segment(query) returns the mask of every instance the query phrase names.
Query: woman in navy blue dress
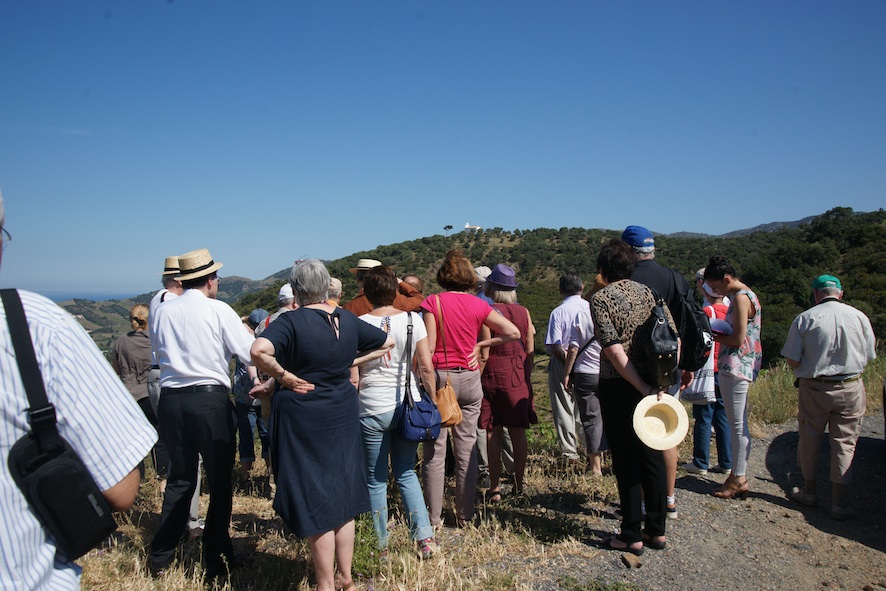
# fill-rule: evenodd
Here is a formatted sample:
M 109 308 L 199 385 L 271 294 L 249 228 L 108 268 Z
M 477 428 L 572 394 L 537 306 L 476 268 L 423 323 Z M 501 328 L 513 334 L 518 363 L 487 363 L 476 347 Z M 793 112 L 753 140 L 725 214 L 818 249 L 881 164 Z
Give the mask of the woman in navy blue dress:
M 300 308 L 281 315 L 256 340 L 251 352 L 256 366 L 275 380 L 277 389 L 272 401 L 271 432 L 271 460 L 277 486 L 274 507 L 295 534 L 309 539 L 319 591 L 352 588 L 351 567 L 356 516 L 370 509 L 356 389 L 350 380 L 350 368 L 383 355 L 394 345 L 384 332 L 365 323 L 349 312 L 326 304 L 330 277 L 324 265 L 316 259 L 309 259 L 293 266 L 290 281 Z M 257 396 L 264 393 L 260 386 L 254 392 Z M 335 580 L 336 561 L 340 577 Z M 367 354 L 357 358 L 358 351 Z

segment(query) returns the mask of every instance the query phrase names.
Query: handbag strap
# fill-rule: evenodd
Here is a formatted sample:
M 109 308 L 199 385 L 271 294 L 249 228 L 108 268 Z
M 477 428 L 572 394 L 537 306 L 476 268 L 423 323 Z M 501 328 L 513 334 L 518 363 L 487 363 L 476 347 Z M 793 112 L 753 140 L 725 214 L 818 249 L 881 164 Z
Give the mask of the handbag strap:
M 412 319 L 411 312 L 407 312 L 408 316 L 407 337 L 406 345 L 407 357 L 407 373 L 404 398 L 411 410 L 414 406 L 414 401 L 412 400 L 411 387 L 412 361 L 413 324 Z
M 29 421 L 41 453 L 53 452 L 64 448 L 57 429 L 55 408 L 47 399 L 43 378 L 38 366 L 23 306 L 19 295 L 15 289 L 4 289 L 0 291 L 21 378 L 26 391 L 30 407 L 28 408 Z
M 443 346 L 444 350 L 444 361 L 448 371 L 448 359 L 446 344 L 445 333 L 445 326 L 443 317 L 443 313 L 441 305 L 441 299 L 438 293 L 436 301 L 438 314 L 437 315 L 437 321 L 438 329 L 440 333 Z

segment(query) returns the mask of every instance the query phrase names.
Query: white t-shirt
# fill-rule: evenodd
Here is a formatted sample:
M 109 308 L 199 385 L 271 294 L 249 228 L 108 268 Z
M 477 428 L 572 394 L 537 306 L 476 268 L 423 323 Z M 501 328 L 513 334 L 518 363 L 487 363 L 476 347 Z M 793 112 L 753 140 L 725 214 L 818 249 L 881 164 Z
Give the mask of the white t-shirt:
M 407 365 L 407 329 L 409 322 L 409 313 L 404 312 L 390 316 L 375 316 L 367 314 L 358 317 L 363 321 L 388 333 L 395 342 L 394 348 L 381 358 L 364 364 L 360 368 L 359 404 L 361 417 L 381 414 L 395 409 L 402 402 L 405 389 Z M 416 344 L 427 337 L 427 331 L 421 317 L 415 313 L 411 314 L 413 327 L 412 356 L 414 361 Z M 420 400 L 418 381 L 413 373 L 411 380 L 411 388 L 413 401 Z

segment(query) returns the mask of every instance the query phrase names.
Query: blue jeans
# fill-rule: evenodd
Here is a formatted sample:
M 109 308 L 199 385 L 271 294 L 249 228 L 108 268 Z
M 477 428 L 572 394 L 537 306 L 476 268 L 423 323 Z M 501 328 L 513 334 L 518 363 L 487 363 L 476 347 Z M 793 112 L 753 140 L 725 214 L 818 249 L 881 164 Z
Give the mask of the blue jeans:
M 396 409 L 379 415 L 361 417 L 360 421 L 367 465 L 367 478 L 372 511 L 373 524 L 377 535 L 379 550 L 387 547 L 388 539 L 387 530 L 388 512 L 387 501 L 388 457 L 390 456 L 391 469 L 399 489 L 412 539 L 417 541 L 433 537 L 433 532 L 420 483 L 414 468 L 418 443 L 404 440 L 396 432 L 396 420 L 398 413 Z
M 236 403 L 235 407 L 236 411 L 239 436 L 239 454 L 241 463 L 255 462 L 254 433 L 257 427 L 262 449 L 262 457 L 266 459 L 269 457 L 269 434 L 261 413 L 261 407 L 240 403 Z
M 725 469 L 731 469 L 732 465 L 731 442 L 731 433 L 718 382 L 715 381 L 716 401 L 708 404 L 693 404 L 693 415 L 695 422 L 693 433 L 693 462 L 699 468 L 706 470 L 710 468 L 710 445 L 712 426 L 716 435 L 716 442 L 719 465 Z

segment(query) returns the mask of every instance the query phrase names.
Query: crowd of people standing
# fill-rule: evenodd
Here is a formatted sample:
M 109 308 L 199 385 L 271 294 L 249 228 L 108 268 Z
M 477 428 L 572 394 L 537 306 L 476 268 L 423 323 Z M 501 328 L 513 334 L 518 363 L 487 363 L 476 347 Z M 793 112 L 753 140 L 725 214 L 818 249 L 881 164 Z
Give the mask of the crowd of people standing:
M 501 263 L 481 275 L 460 251 L 448 252 L 435 276 L 441 292 L 425 296 L 420 278 L 401 277 L 377 260 L 361 259 L 353 270 L 360 292 L 342 307 L 341 284 L 318 259 L 297 261 L 279 295 L 277 314 L 257 309 L 242 318 L 217 298 L 221 265 L 203 248 L 164 261 L 163 286 L 149 306 L 135 305 L 128 316 L 133 330 L 119 338 L 112 348 L 113 368 L 121 379 L 110 409 L 137 434 L 104 481 L 114 508 L 131 505 L 136 462 L 150 450 L 163 497 L 159 526 L 150 544 L 148 568 L 155 577 L 163 577 L 195 521 L 202 532 L 203 573 L 207 579 L 223 578 L 243 562 L 229 538 L 235 453 L 239 448 L 241 480 L 249 480 L 255 459 L 255 431 L 274 486 L 273 507 L 293 534 L 308 539 L 318 590 L 356 590 L 351 572 L 357 515 L 370 513 L 380 558 L 387 555 L 389 533 L 388 481 L 396 482 L 408 531 L 420 559 L 429 559 L 443 550 L 435 536 L 451 514 L 451 526 L 467 527 L 474 523 L 478 497 L 494 505 L 506 496 L 527 497 L 525 477 L 528 449 L 526 430 L 538 421 L 531 375 L 535 356 L 535 331 L 529 310 L 517 302 L 517 273 Z M 682 319 L 681 299 L 694 297 L 683 276 L 654 262 L 654 236 L 645 228 L 630 225 L 621 237 L 604 244 L 596 259 L 597 275 L 587 294 L 581 277 L 569 271 L 560 277 L 561 304 L 552 312 L 544 342 L 550 356 L 548 386 L 562 462 L 575 467 L 584 449 L 591 478 L 603 475 L 603 454 L 609 451 L 621 506 L 621 531 L 602 546 L 635 554 L 667 547 L 666 522 L 678 516 L 675 489 L 678 449 L 653 450 L 635 434 L 632 412 L 644 397 L 692 395 L 695 422 L 693 456 L 682 468 L 689 473 L 729 472 L 725 482 L 711 493 L 722 499 L 746 499 L 749 492 L 748 388 L 761 370 L 761 301 L 723 256 L 713 256 L 695 279 L 708 310 L 716 345 L 704 369 L 684 373 L 671 389 L 652 381 L 646 349 L 653 307 L 664 301 L 667 324 L 679 335 Z M 806 506 L 817 505 L 817 450 L 827 425 L 833 440 L 831 518 L 851 518 L 847 487 L 866 394 L 859 377 L 874 354 L 873 334 L 867 316 L 843 303 L 840 279 L 824 274 L 812 283 L 817 306 L 796 318 L 783 352 L 800 383 L 800 442 L 798 457 L 805 481 L 789 497 Z M 463 419 L 422 444 L 400 438 L 395 429 L 409 397 L 419 402 L 422 389 L 432 397 L 447 384 L 452 386 Z M 38 567 L 76 581 L 76 565 L 64 560 Z M 197 506 L 204 471 L 209 498 L 205 521 L 199 522 Z M 447 455 L 455 482 L 451 513 L 446 512 Z M 478 495 L 479 456 L 484 447 L 489 480 Z M 3 568 L 24 581 L 34 567 L 5 562 Z M 28 296 L 25 309 L 37 316 L 50 314 L 47 305 Z M 3 498 L 4 515 L 22 515 L 26 505 Z M 82 331 L 67 324 L 65 329 L 83 349 Z M 502 486 L 502 458 L 512 479 L 509 491 Z M 712 429 L 717 445 L 717 465 L 710 463 Z M 0 226 L 6 234 L 0 197 Z

